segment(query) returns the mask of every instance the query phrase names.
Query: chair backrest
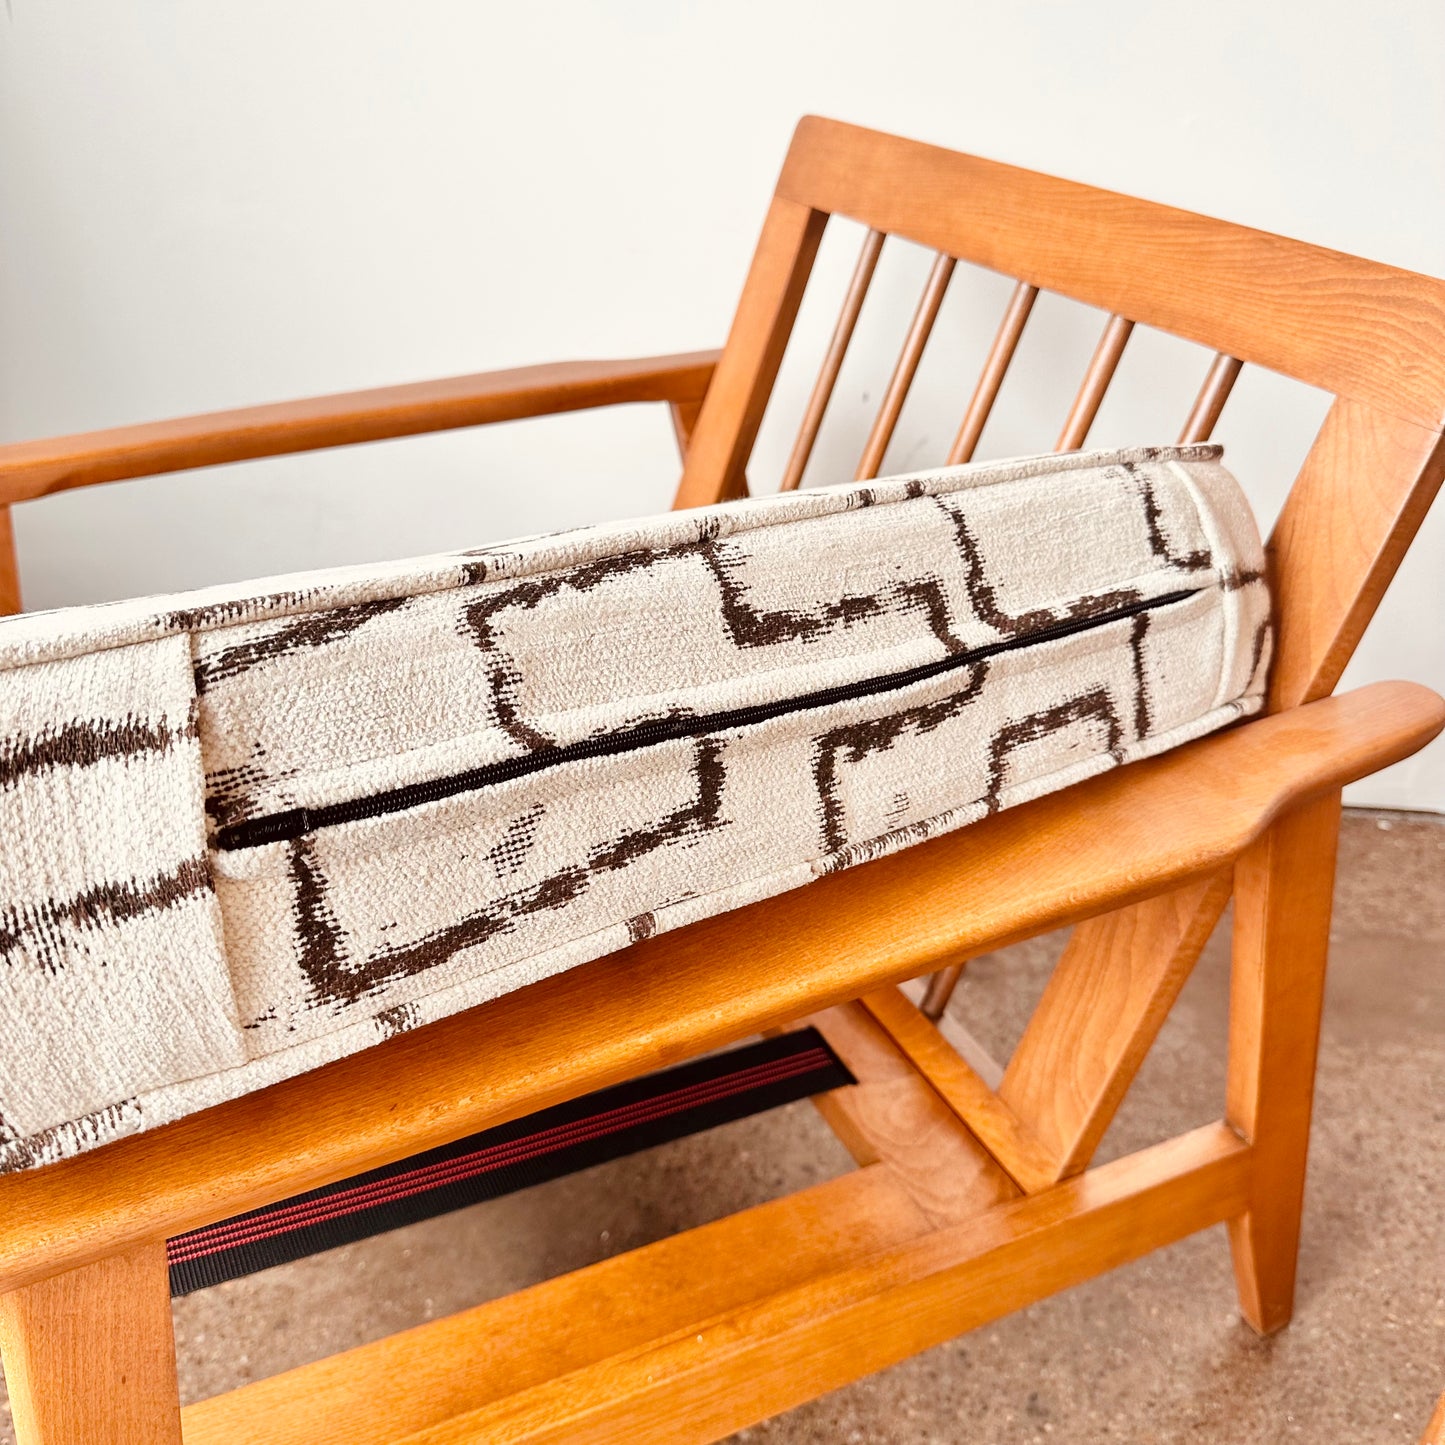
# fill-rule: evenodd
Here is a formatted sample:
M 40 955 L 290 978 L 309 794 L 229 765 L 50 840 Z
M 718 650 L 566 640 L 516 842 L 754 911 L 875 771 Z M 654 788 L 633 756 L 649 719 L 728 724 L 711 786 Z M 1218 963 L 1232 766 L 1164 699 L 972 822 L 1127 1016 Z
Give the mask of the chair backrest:
M 692 434 L 676 504 L 689 507 L 746 493 L 746 468 L 829 216 L 846 216 L 869 228 L 783 478 L 785 489 L 799 485 L 886 236 L 901 236 L 938 253 L 857 469 L 860 479 L 877 474 L 956 264 L 960 260 L 1017 278 L 1017 284 L 949 452 L 940 462 L 970 460 L 1039 291 L 1051 291 L 1102 309 L 1110 316 L 1055 446 L 1061 451 L 1082 447 L 1136 322 L 1201 344 L 1217 353 L 1179 435 L 1185 441 L 1207 440 L 1244 363 L 1256 364 L 1323 389 L 1335 399 L 1278 519 L 1268 550 L 1278 629 L 1271 707 L 1290 707 L 1331 692 L 1445 475 L 1445 282 L 1165 206 L 825 119 L 806 117 L 793 138 L 723 354 Z

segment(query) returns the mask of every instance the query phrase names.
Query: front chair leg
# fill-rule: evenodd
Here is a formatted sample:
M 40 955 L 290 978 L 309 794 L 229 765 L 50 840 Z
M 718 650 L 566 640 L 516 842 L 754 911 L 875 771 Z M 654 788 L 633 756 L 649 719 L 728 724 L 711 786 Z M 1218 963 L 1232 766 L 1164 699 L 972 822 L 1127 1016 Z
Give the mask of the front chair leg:
M 1230 1240 L 1242 1314 L 1255 1330 L 1266 1335 L 1288 1324 L 1292 1309 L 1341 805 L 1338 791 L 1286 814 L 1236 864 L 1227 1105 L 1227 1120 L 1254 1147 L 1248 1211 L 1230 1222 Z
M 165 1244 L 155 1242 L 103 1259 L 0 1296 L 0 1343 L 18 1445 L 180 1445 L 182 1438 Z

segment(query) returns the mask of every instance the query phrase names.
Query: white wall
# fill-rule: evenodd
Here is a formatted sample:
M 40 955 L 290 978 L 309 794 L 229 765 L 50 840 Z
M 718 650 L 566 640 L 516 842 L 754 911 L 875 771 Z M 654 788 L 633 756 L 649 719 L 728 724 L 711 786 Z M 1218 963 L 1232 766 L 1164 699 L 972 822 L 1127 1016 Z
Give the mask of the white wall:
M 1437 274 L 1445 273 L 1445 6 L 1425 0 L 1362 8 L 1356 0 L 1215 0 L 1211 5 L 880 0 L 484 4 L 471 0 L 8 0 L 0 21 L 0 437 L 15 439 L 261 400 L 560 357 L 641 354 L 720 343 L 792 124 L 806 110 L 832 114 L 1262 226 Z M 664 413 L 649 407 L 393 443 L 77 492 L 17 509 L 26 601 L 35 608 L 316 565 L 433 550 L 665 506 L 676 474 Z M 957 280 L 889 462 L 894 470 L 940 457 L 1006 290 L 996 277 Z M 1431 520 L 1366 639 L 1349 681 L 1401 674 L 1445 686 L 1445 506 Z M 1266 524 L 1322 411 L 1322 399 L 1275 377 L 1248 374 L 1219 434 Z M 1006 393 L 983 453 L 1031 451 L 1050 442 L 1097 331 L 1097 318 L 1058 303 L 1031 326 L 1028 374 Z M 896 245 L 854 345 L 872 356 L 848 369 L 812 479 L 848 476 L 927 259 Z M 1145 399 L 1108 405 L 1094 440 L 1171 439 L 1205 362 L 1178 342 L 1138 338 L 1124 368 Z M 1359 787 L 1355 802 L 1445 810 L 1445 746 Z M 853 242 L 845 233 L 827 243 L 821 276 L 841 288 Z M 766 428 L 754 476 L 775 479 L 787 438 Z M 807 356 L 785 370 L 782 399 L 796 403 L 815 362 Z M 826 325 L 827 297 L 805 314 L 804 340 Z

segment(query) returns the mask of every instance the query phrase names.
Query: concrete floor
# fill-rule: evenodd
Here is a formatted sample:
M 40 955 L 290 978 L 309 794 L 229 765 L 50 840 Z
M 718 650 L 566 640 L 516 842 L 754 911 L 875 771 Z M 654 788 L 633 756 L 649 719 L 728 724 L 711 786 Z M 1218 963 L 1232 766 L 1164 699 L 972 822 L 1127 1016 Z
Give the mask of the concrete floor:
M 1261 1342 L 1238 1320 L 1224 1232 L 1214 1230 L 734 1437 L 747 1442 L 887 1442 L 892 1445 L 1201 1440 L 1402 1443 L 1415 1440 L 1445 1379 L 1445 818 L 1350 813 L 1344 831 L 1296 1317 L 1288 1331 Z M 801 1104 L 450 1216 L 191 1296 L 174 1306 L 184 1396 L 196 1399 L 458 1309 L 843 1171 L 850 1162 L 809 1105 Z M 1180 1000 L 1106 1143 L 1105 1154 L 1120 1154 L 1218 1115 L 1222 1093 L 1228 942 L 1217 936 Z M 973 962 L 952 1009 L 998 1056 L 1005 1057 L 1045 981 L 1058 941 L 1046 938 Z M 0 1443 L 12 1445 L 8 1412 L 0 1395 Z

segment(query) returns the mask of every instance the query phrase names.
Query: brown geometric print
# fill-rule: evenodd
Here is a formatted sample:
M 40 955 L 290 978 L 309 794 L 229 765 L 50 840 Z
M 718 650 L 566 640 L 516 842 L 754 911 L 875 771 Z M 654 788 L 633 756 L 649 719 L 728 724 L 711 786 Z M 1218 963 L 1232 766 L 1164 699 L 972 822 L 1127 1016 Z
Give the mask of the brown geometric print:
M 747 501 L 409 562 L 0 623 L 0 1171 L 35 1166 L 280 1079 L 651 935 L 768 896 L 1208 732 L 1260 707 L 1271 646 L 1262 556 L 1252 517 L 1213 447 L 1042 457 Z
M 847 846 L 847 808 L 839 793 L 838 774 L 841 766 L 858 763 L 869 755 L 890 750 L 906 731 L 924 737 L 961 713 L 980 693 L 987 677 L 988 661 L 982 660 L 970 667 L 962 686 L 945 697 L 830 729 L 819 736 L 814 745 L 813 776 L 821 811 L 823 847 L 829 854 Z
M 161 753 L 196 738 L 195 718 L 189 715 L 180 727 L 131 716 L 119 719 L 112 718 L 71 720 L 29 736 L 0 739 L 0 788 L 13 786 L 22 776 L 54 768 L 85 767 L 107 758 L 127 758 L 149 753 Z
M 44 1162 L 140 1125 L 139 1095 L 244 1063 L 202 818 L 202 772 L 187 638 L 175 637 L 0 672 L 0 995 L 0 1110 L 9 1138 L 0 1142 L 0 1168 Z
M 68 931 L 100 932 L 105 928 L 166 910 L 196 895 L 209 895 L 213 887 L 209 859 L 204 855 L 182 861 L 174 868 L 144 880 L 134 878 L 95 884 L 66 899 L 49 898 L 0 908 L 0 962 L 27 945 L 46 972 L 59 972 L 66 963 L 65 939 Z
M 654 821 L 604 840 L 590 849 L 584 859 L 559 867 L 527 886 L 503 894 L 449 922 L 405 943 L 383 946 L 369 956 L 352 957 L 347 934 L 330 905 L 324 856 L 317 838 L 307 834 L 288 842 L 293 917 L 298 945 L 298 960 L 315 1006 L 348 1005 L 379 992 L 395 981 L 439 967 L 463 951 L 480 946 L 532 915 L 563 909 L 583 895 L 597 877 L 631 866 L 653 851 L 718 827 L 723 779 L 720 741 L 704 737 L 695 743 L 691 769 L 696 794 L 691 801 Z M 534 830 L 543 810 L 537 808 L 508 823 L 506 837 L 515 833 L 519 822 L 529 822 Z
M 261 638 L 224 649 L 198 663 L 195 669 L 196 690 L 199 695 L 211 684 L 261 665 L 269 659 L 324 646 L 362 627 L 373 618 L 393 611 L 406 604 L 406 598 L 385 598 L 304 617 Z
M 1113 697 L 1106 688 L 1098 688 L 1074 696 L 1027 716 L 1012 719 L 994 733 L 989 745 L 989 782 L 984 802 L 989 815 L 999 811 L 1006 786 L 1010 759 L 1026 745 L 1054 738 L 1075 724 L 1093 723 L 1102 735 L 1096 751 L 1122 762 L 1122 732 Z

